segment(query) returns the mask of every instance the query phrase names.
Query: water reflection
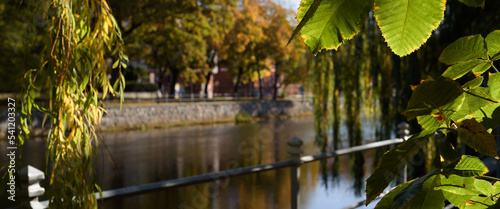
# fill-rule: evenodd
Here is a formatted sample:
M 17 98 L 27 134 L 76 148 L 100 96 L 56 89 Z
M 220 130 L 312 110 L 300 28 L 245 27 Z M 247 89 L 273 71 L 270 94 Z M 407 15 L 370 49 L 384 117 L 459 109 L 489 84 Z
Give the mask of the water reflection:
M 95 165 L 98 184 L 105 190 L 166 180 L 247 166 L 274 162 L 288 159 L 286 141 L 293 137 L 298 137 L 304 140 L 304 155 L 319 154 L 319 150 L 314 144 L 314 118 L 295 118 L 287 120 L 238 125 L 229 124 L 175 128 L 164 130 L 155 130 L 109 133 L 101 135 L 103 143 L 99 146 L 98 161 Z M 250 175 L 240 176 L 209 183 L 201 184 L 107 201 L 100 204 L 100 208 L 230 208 L 288 208 L 290 203 L 290 180 L 289 167 Z M 339 208 L 363 199 L 363 197 L 356 197 L 352 188 L 356 176 L 352 176 L 350 166 L 354 163 L 348 155 L 335 159 L 330 159 L 326 161 L 325 167 L 328 172 L 326 176 L 330 185 L 335 160 L 339 162 L 337 185 L 325 187 L 321 175 L 320 162 L 311 163 L 301 166 L 301 180 L 300 200 L 301 208 Z M 41 139 L 27 141 L 23 150 L 22 165 L 29 164 L 44 170 L 43 151 L 46 143 Z M 373 151 L 362 152 L 365 159 L 363 175 L 357 177 L 361 183 L 371 171 Z M 5 147 L 0 147 L 0 154 L 5 155 Z

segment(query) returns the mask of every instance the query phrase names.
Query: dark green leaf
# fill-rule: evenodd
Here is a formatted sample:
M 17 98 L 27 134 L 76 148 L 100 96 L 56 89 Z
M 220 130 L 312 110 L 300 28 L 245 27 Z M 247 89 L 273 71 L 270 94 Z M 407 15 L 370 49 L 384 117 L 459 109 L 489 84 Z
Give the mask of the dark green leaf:
M 455 80 L 463 76 L 472 70 L 474 74 L 479 73 L 479 75 L 489 69 L 491 65 L 486 60 L 476 59 L 475 60 L 471 60 L 455 64 L 447 68 L 447 70 L 441 75 L 444 77 L 448 77 L 454 80 Z
M 441 191 L 433 189 L 439 185 L 440 179 L 440 175 L 435 175 L 429 177 L 424 183 L 419 193 L 412 198 L 411 198 L 409 202 L 404 208 L 411 209 L 441 209 L 444 207 L 444 203 L 445 199 Z
M 419 149 L 420 149 L 428 143 L 428 137 L 433 134 L 435 130 L 426 130 L 414 135 L 407 141 L 397 146 L 396 148 L 389 151 L 384 154 L 377 167 L 371 176 L 367 179 L 366 192 L 366 197 L 367 199 L 366 204 L 368 204 L 380 194 L 389 184 L 404 168 L 411 160 L 415 156 Z
M 457 128 L 458 134 L 458 138 L 469 146 L 473 148 L 478 152 L 482 154 L 494 157 L 497 157 L 497 150 L 496 141 L 494 138 L 494 136 L 487 132 L 485 128 L 473 118 L 473 119 L 466 120 L 460 123 L 457 123 L 459 127 Z
M 484 42 L 484 38 L 480 35 L 475 35 L 471 36 L 463 37 L 455 41 L 446 47 L 440 55 L 439 60 L 444 63 L 450 65 L 462 62 L 480 58 L 486 60 L 488 59 L 487 52 Z
M 415 88 L 408 104 L 406 111 L 407 119 L 414 119 L 416 116 L 433 114 L 441 119 L 449 119 L 460 107 L 464 99 L 463 91 L 460 85 L 456 82 L 448 78 L 440 77 L 434 81 L 428 80 L 423 82 Z
M 375 208 L 376 209 L 383 209 L 390 208 L 392 205 L 394 201 L 394 197 L 404 189 L 408 187 L 409 186 L 411 182 L 407 182 L 397 186 L 397 187 L 391 190 L 388 194 L 384 195 L 382 199 L 378 202 Z
M 496 30 L 488 34 L 488 35 L 485 40 L 487 46 L 488 52 L 490 56 L 493 60 L 497 60 L 500 59 L 500 30 Z
M 468 6 L 473 7 L 479 7 L 484 6 L 484 4 L 485 0 L 458 0 Z
M 436 131 L 434 135 L 431 137 L 438 146 L 439 153 L 442 157 L 445 160 L 449 161 L 453 161 L 461 157 L 458 153 L 447 138 L 449 136 L 444 135 L 441 131 Z
M 411 199 L 416 195 L 422 191 L 424 191 L 424 190 L 423 186 L 425 181 L 429 180 L 432 182 L 436 176 L 435 175 L 435 169 L 424 176 L 417 179 L 411 182 L 409 186 L 399 193 L 394 197 L 394 202 L 392 206 L 392 208 L 398 209 L 401 208 L 405 207 L 410 200 Z

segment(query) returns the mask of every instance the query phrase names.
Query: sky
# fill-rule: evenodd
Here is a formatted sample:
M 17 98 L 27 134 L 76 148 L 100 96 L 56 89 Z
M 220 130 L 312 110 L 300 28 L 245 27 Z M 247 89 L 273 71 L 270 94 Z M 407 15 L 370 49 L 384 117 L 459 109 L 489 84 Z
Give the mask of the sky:
M 297 11 L 299 7 L 300 3 L 300 0 L 273 0 L 277 3 L 281 5 L 285 8 L 295 10 L 293 11 Z

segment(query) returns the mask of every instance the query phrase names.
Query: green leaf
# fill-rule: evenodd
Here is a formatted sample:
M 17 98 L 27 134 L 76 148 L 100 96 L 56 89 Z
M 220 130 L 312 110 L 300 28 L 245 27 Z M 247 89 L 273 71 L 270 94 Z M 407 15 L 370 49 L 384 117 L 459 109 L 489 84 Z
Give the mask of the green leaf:
M 404 56 L 409 54 L 419 48 L 430 36 L 433 30 L 437 28 L 444 16 L 445 6 L 446 0 L 395 0 L 391 1 L 383 0 L 375 0 L 374 14 L 378 23 L 383 36 L 387 43 L 394 53 L 400 56 Z
M 366 192 L 366 197 L 367 199 L 366 204 L 368 204 L 376 198 L 389 184 L 404 168 L 411 160 L 422 147 L 428 143 L 428 137 L 433 134 L 435 130 L 426 130 L 414 135 L 407 141 L 397 146 L 396 148 L 389 151 L 384 154 L 377 167 L 371 176 L 367 179 Z
M 483 75 L 478 77 L 472 80 L 467 82 L 467 83 L 462 86 L 465 89 L 472 89 L 480 86 L 482 83 L 484 79 Z
M 480 58 L 487 60 L 488 58 L 487 51 L 484 42 L 484 38 L 480 35 L 474 35 L 472 36 L 468 36 L 460 38 L 455 41 L 446 47 L 440 55 L 439 60 L 444 63 L 450 65 L 462 62 Z
M 487 47 L 489 55 L 492 59 L 492 60 L 496 60 L 500 59 L 500 30 L 496 30 L 488 34 L 488 35 L 485 40 L 486 42 Z
M 394 202 L 392 206 L 392 208 L 402 208 L 406 206 L 409 201 L 422 191 L 424 191 L 423 187 L 425 182 L 430 179 L 431 183 L 435 178 L 435 169 L 424 176 L 413 181 L 411 181 L 410 185 L 394 197 Z
M 434 114 L 435 117 L 439 117 L 443 116 L 448 119 L 459 109 L 464 99 L 463 91 L 460 85 L 456 82 L 448 78 L 440 77 L 435 81 L 427 80 L 423 82 L 415 88 L 411 97 L 408 103 L 408 106 L 406 112 L 408 119 L 414 119 L 416 116 Z
M 493 73 L 495 74 L 491 74 L 488 81 L 488 85 L 490 89 L 490 93 L 493 99 L 500 101 L 500 73 Z
M 417 116 L 418 123 L 421 125 L 424 130 L 441 128 L 442 127 L 446 127 L 447 125 L 446 121 L 444 120 L 439 120 L 438 117 L 436 117 L 432 115 L 423 115 L 421 116 Z
M 435 175 L 428 178 L 424 183 L 419 193 L 412 198 L 411 198 L 409 202 L 404 208 L 411 209 L 442 209 L 444 206 L 445 197 L 444 197 L 442 192 L 434 189 L 439 184 L 440 180 L 440 175 Z
M 500 126 L 500 120 L 497 119 L 500 118 L 500 103 L 494 103 L 496 104 L 486 106 L 481 108 L 477 111 L 474 114 L 475 117 L 477 121 L 481 123 L 485 129 L 492 129 L 497 127 Z
M 447 175 L 451 175 L 452 174 L 457 175 L 463 177 L 469 177 L 480 176 L 485 174 L 489 172 L 488 168 L 485 166 L 483 162 L 476 157 L 472 156 L 462 155 L 462 156 L 458 162 L 450 164 L 443 168 L 443 172 Z
M 473 118 L 456 124 L 460 125 L 457 129 L 458 133 L 458 138 L 469 146 L 473 148 L 478 152 L 482 154 L 494 157 L 497 157 L 497 150 L 496 141 L 494 138 L 494 136 L 487 132 L 485 128 Z
M 454 80 L 460 78 L 472 70 L 473 71 L 475 75 L 480 75 L 491 67 L 491 64 L 487 62 L 489 61 L 478 59 L 475 60 L 471 60 L 455 64 L 447 68 L 447 70 L 441 75 L 444 77 L 448 77 Z
M 460 78 L 466 74 L 470 71 L 474 69 L 479 68 L 477 71 L 481 71 L 484 67 L 485 63 L 489 69 L 490 65 L 486 60 L 469 60 L 469 61 L 457 63 L 449 67 L 444 72 L 442 76 L 450 78 L 454 80 Z
M 370 10 L 372 9 L 373 1 L 369 0 L 351 0 L 347 1 L 329 0 L 325 1 L 303 0 L 299 9 L 297 18 L 300 22 L 293 34 L 297 34 L 300 29 L 300 31 L 305 43 L 310 49 L 315 54 L 323 49 L 336 49 L 342 44 L 343 40 L 350 39 L 360 31 L 360 26 L 367 18 Z
M 382 209 L 391 208 L 392 205 L 394 201 L 394 197 L 403 190 L 409 186 L 411 182 L 408 182 L 401 184 L 396 187 L 390 191 L 390 192 L 383 196 L 383 197 L 377 204 L 375 208 L 376 209 Z
M 455 175 L 451 175 L 447 177 L 441 175 L 441 185 L 436 187 L 434 189 L 443 191 L 443 195 L 449 202 L 458 207 L 461 208 L 465 207 L 466 204 L 469 199 L 478 194 L 479 193 L 475 190 L 474 183 L 475 180 L 474 177 L 462 177 Z
M 494 189 L 490 182 L 484 180 L 478 179 L 476 179 L 474 183 L 475 188 L 484 195 L 489 196 L 493 195 L 494 193 Z
M 458 0 L 468 6 L 473 7 L 479 7 L 484 6 L 484 1 L 486 0 Z
M 117 60 L 113 63 L 112 68 L 113 69 L 117 68 L 120 62 L 120 60 Z
M 489 94 L 489 90 L 488 88 L 484 88 L 478 87 L 480 88 L 469 89 L 471 90 L 465 90 L 466 93 L 463 95 L 465 96 L 464 101 L 462 105 L 458 111 L 454 114 L 453 114 L 451 118 L 455 121 L 459 121 L 463 119 L 469 119 L 475 117 L 475 112 L 481 108 L 485 106 L 490 105 L 490 101 L 486 100 L 492 98 L 487 94 Z

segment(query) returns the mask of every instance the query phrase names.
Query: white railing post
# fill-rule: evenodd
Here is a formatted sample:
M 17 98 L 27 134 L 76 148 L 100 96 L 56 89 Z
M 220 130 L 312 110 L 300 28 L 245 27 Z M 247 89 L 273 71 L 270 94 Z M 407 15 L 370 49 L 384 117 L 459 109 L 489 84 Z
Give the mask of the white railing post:
M 408 123 L 404 122 L 400 123 L 399 123 L 397 127 L 398 127 L 398 137 L 404 139 L 402 140 L 406 141 L 406 137 L 410 134 L 410 127 Z M 408 179 L 407 168 L 407 166 L 405 166 L 402 175 L 402 183 L 406 183 Z
M 294 161 L 295 165 L 294 165 L 290 168 L 291 172 L 291 209 L 296 209 L 298 208 L 299 196 L 299 191 L 300 181 L 299 183 L 300 175 L 300 166 L 302 162 L 301 163 L 300 155 L 304 152 L 301 148 L 303 142 L 300 138 L 295 137 L 291 139 L 286 143 L 290 146 L 287 151 L 291 156 L 292 161 Z
M 43 172 L 29 165 L 19 170 L 20 186 L 20 190 L 21 204 L 27 208 L 34 209 L 44 209 L 49 206 L 38 201 L 38 197 L 44 194 L 45 190 L 44 188 L 40 186 L 40 181 L 46 178 Z

